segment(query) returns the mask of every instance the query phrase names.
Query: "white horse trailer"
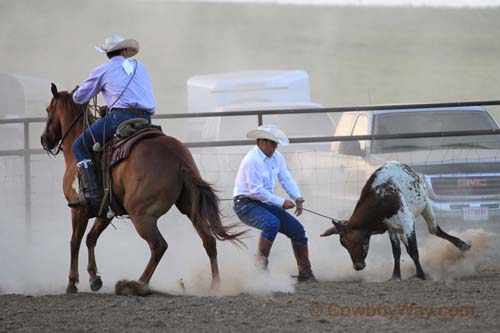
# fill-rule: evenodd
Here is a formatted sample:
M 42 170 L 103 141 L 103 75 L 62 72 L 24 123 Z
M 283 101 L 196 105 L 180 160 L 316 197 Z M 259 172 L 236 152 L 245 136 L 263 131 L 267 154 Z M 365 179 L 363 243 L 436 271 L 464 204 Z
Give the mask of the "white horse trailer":
M 303 70 L 253 70 L 192 76 L 187 82 L 188 112 L 195 113 L 206 112 L 275 110 L 308 109 L 323 108 L 320 104 L 311 101 L 309 75 Z M 227 116 L 225 117 L 193 118 L 189 121 L 188 132 L 188 141 L 201 141 L 242 140 L 246 139 L 245 135 L 248 131 L 256 128 L 258 124 L 256 116 Z M 319 136 L 332 136 L 335 129 L 334 121 L 328 113 L 301 114 L 284 114 L 263 115 L 263 124 L 274 124 L 280 127 L 290 137 Z

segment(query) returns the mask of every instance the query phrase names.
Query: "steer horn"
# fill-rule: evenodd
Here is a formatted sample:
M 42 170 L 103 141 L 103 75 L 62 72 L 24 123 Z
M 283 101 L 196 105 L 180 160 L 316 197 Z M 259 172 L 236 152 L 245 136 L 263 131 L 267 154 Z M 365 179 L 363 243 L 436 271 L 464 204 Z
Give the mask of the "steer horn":
M 328 229 L 319 236 L 321 237 L 325 237 L 329 236 L 333 234 L 339 234 L 339 230 L 342 231 L 346 231 L 347 227 L 343 222 L 335 219 L 331 219 L 332 223 L 334 226 Z
M 321 237 L 325 237 L 329 236 L 333 234 L 338 234 L 338 232 L 336 228 L 334 227 L 332 227 L 328 229 L 319 236 Z

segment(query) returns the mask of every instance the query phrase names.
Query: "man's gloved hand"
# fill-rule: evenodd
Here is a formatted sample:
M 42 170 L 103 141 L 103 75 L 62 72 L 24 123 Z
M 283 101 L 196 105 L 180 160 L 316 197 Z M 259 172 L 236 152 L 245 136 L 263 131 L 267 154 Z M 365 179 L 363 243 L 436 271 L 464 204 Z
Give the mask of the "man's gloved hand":
M 300 216 L 302 214 L 303 210 L 303 203 L 305 200 L 301 197 L 300 197 L 295 200 L 296 205 L 296 209 L 294 213 L 296 216 Z
M 102 118 L 106 116 L 108 112 L 108 108 L 105 104 L 105 106 L 99 106 L 98 111 L 99 116 Z
M 284 203 L 283 204 L 282 208 L 286 210 L 286 209 L 290 209 L 295 207 L 295 203 L 293 201 L 286 199 Z

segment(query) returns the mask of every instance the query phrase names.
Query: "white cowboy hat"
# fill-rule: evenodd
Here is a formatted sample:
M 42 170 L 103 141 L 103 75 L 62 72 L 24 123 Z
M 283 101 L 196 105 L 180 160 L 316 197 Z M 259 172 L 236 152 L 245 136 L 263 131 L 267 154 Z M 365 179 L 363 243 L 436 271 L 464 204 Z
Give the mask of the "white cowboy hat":
M 285 133 L 281 130 L 275 125 L 262 125 L 257 128 L 257 130 L 252 130 L 247 133 L 247 138 L 254 139 L 267 139 L 275 142 L 281 145 L 285 146 L 289 144 L 289 141 Z
M 129 57 L 133 56 L 139 52 L 139 44 L 137 40 L 133 39 L 126 39 L 118 35 L 117 35 L 106 38 L 104 44 L 95 47 L 97 51 L 102 53 L 106 53 L 117 50 L 124 49 L 129 49 Z

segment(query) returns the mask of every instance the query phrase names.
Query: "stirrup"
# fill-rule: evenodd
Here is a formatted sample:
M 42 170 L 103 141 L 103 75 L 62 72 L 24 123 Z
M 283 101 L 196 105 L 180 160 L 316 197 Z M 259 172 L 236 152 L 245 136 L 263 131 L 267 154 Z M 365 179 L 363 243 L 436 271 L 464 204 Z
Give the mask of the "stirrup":
M 82 206 L 83 207 L 88 205 L 88 202 L 86 201 L 82 192 L 79 192 L 78 197 L 79 198 L 75 200 L 67 203 L 68 207 L 73 208 L 80 206 Z
M 85 198 L 83 193 L 79 191 L 79 195 L 77 200 L 71 201 L 67 203 L 68 207 L 72 208 L 79 207 L 88 207 L 95 211 L 97 213 L 99 210 L 100 203 L 95 206 Z
M 82 207 L 87 205 L 87 203 L 84 199 L 84 201 L 82 201 L 78 199 L 79 200 L 71 201 L 67 203 L 68 207 L 73 208 L 77 207 L 82 206 Z

